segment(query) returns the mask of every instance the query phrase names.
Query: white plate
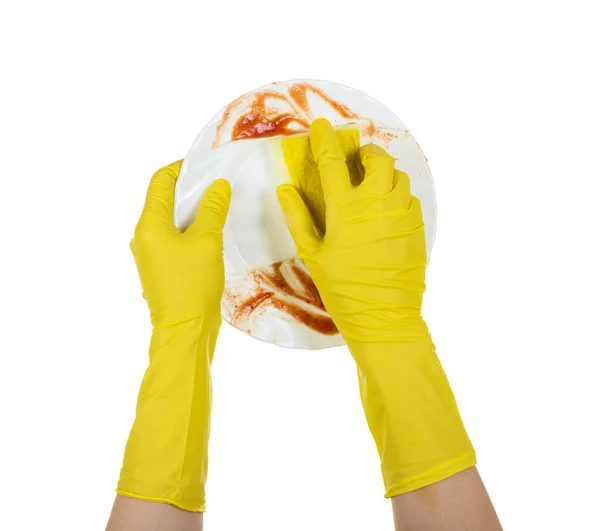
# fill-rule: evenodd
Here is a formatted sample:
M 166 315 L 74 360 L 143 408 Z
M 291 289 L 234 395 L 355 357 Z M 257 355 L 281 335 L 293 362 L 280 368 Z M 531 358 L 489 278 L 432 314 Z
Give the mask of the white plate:
M 421 200 L 425 224 L 428 256 L 433 246 L 436 223 L 436 209 L 432 180 L 425 156 L 402 122 L 384 106 L 360 91 L 331 82 L 311 80 L 294 80 L 270 84 L 245 94 L 220 111 L 201 131 L 185 158 L 176 187 L 174 216 L 176 225 L 183 230 L 193 221 L 201 196 L 209 184 L 220 177 L 229 180 L 233 190 L 231 206 L 224 232 L 224 247 L 226 287 L 222 305 L 223 316 L 226 321 L 255 338 L 286 347 L 312 349 L 326 348 L 343 344 L 341 337 L 332 329 L 326 313 L 319 306 L 318 295 L 312 287 L 306 270 L 296 257 L 296 250 L 277 201 L 275 190 L 278 185 L 289 180 L 281 155 L 278 141 L 273 137 L 247 138 L 247 134 L 256 135 L 273 134 L 285 127 L 284 134 L 306 132 L 311 120 L 325 116 L 334 126 L 353 124 L 360 129 L 361 145 L 372 142 L 380 145 L 397 159 L 396 168 L 409 173 L 412 193 Z M 281 261 L 280 273 L 276 276 L 270 266 Z

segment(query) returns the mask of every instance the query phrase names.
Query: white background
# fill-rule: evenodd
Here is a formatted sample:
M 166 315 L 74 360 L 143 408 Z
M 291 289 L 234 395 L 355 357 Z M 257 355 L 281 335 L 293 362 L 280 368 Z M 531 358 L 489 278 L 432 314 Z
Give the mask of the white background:
M 480 470 L 506 530 L 598 530 L 598 315 L 598 228 L 600 88 L 596 2 L 514 1 L 418 1 L 190 2 L 92 1 L 2 2 L 0 9 L 0 202 L 0 353 L 0 460 L 0 530 L 102 530 L 107 520 L 147 355 L 149 320 L 128 246 L 150 176 L 160 166 L 183 157 L 203 124 L 222 106 L 247 90 L 271 81 L 301 77 L 330 79 L 358 88 L 388 105 L 407 124 L 427 155 L 434 175 L 439 209 L 439 229 L 430 267 L 424 312 L 479 457 Z M 214 414 L 206 530 L 392 530 L 391 509 L 383 494 L 376 452 L 362 415 L 352 361 L 346 351 L 293 352 L 265 346 L 224 325 L 214 363 Z

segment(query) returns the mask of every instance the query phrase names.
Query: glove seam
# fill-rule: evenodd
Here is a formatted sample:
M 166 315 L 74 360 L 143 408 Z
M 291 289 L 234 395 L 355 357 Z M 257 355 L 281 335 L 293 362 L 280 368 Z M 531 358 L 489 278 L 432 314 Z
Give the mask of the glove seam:
M 386 490 L 385 497 L 388 498 L 407 493 L 433 484 L 448 478 L 462 471 L 475 466 L 477 462 L 475 451 L 472 450 L 458 457 L 443 463 L 403 481 L 393 484 Z
M 202 505 L 198 508 L 192 508 L 192 506 L 186 504 L 172 499 L 152 496 L 147 496 L 134 493 L 124 490 L 118 487 L 115 492 L 119 495 L 150 502 L 161 503 L 166 503 L 174 506 L 182 510 L 190 512 L 206 512 L 205 505 Z

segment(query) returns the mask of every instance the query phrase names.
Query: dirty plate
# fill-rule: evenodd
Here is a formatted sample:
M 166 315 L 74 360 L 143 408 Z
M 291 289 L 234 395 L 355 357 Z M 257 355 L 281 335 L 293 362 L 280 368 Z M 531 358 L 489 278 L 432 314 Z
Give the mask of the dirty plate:
M 435 232 L 436 211 L 432 179 L 425 157 L 404 124 L 384 106 L 360 91 L 331 82 L 308 80 L 295 80 L 270 84 L 245 94 L 220 111 L 202 130 L 185 158 L 176 187 L 174 216 L 176 225 L 183 230 L 193 221 L 201 197 L 210 183 L 219 178 L 227 179 L 232 185 L 233 193 L 229 215 L 224 230 L 224 250 L 226 286 L 222 304 L 223 317 L 230 324 L 255 338 L 284 347 L 318 349 L 342 345 L 343 341 L 325 310 L 307 269 L 296 255 L 296 249 L 288 230 L 276 197 L 276 186 L 289 180 L 280 156 L 276 137 L 307 132 L 313 119 L 324 116 L 335 126 L 350 124 L 359 129 L 361 145 L 372 142 L 380 145 L 396 158 L 396 167 L 410 175 L 412 193 L 420 199 L 424 216 L 428 255 L 432 249 Z

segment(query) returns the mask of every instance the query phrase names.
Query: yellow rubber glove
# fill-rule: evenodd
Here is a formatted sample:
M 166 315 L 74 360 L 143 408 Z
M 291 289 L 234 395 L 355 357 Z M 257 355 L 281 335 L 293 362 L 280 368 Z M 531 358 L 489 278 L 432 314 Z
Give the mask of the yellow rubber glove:
M 346 342 L 357 364 L 361 397 L 368 423 L 379 452 L 387 498 L 435 483 L 475 464 L 475 454 L 460 417 L 450 386 L 439 362 L 426 325 L 421 316 L 421 306 L 425 285 L 426 250 L 423 220 L 418 199 L 411 195 L 408 175 L 394 168 L 395 160 L 377 145 L 365 145 L 359 149 L 365 172 L 364 181 L 358 186 L 352 186 L 344 156 L 332 127 L 324 118 L 313 121 L 310 131 L 310 145 L 320 172 L 326 207 L 326 234 L 321 237 L 302 198 L 292 184 L 278 187 L 278 197 L 299 253 L 310 271 L 326 308 Z
M 149 306 L 153 327 L 148 367 L 139 392 L 135 421 L 127 444 L 117 492 L 123 495 L 150 501 L 167 502 L 187 511 L 204 511 L 211 401 L 211 383 L 210 370 L 216 341 L 221 322 L 220 303 L 224 286 L 224 276 L 222 230 L 229 207 L 231 192 L 229 182 L 222 180 L 215 181 L 204 194 L 194 224 L 182 234 L 173 224 L 173 206 L 175 185 L 181 166 L 180 161 L 158 171 L 151 181 L 142 215 L 136 228 L 131 247 L 139 273 L 144 296 Z

